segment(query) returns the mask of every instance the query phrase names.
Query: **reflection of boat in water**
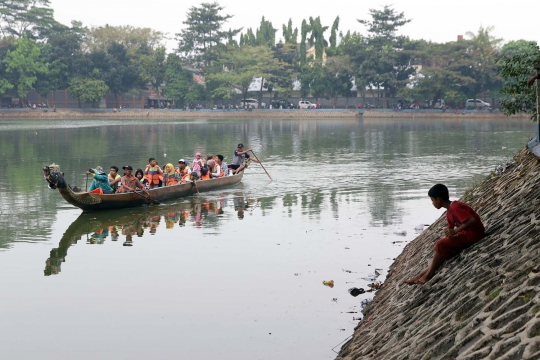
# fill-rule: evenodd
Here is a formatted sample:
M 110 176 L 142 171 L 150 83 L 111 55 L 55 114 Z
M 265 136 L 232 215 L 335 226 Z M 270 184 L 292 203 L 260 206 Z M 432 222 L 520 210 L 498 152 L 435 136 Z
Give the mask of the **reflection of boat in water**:
M 198 197 L 185 202 L 163 206 L 149 207 L 142 207 L 128 212 L 124 210 L 93 213 L 83 212 L 68 228 L 64 233 L 57 248 L 52 249 L 49 257 L 46 261 L 46 266 L 44 272 L 45 276 L 54 275 L 60 273 L 62 264 L 65 260 L 69 247 L 86 237 L 86 244 L 103 244 L 108 237 L 113 241 L 118 241 L 121 236 L 125 236 L 124 246 L 129 246 L 133 244 L 133 236 L 142 237 L 144 233 L 153 234 L 157 233 L 157 228 L 165 224 L 164 229 L 171 229 L 176 226 L 184 227 L 189 220 L 197 227 L 201 227 L 204 221 L 213 227 L 219 226 L 219 219 L 227 205 L 227 200 L 222 198 L 215 200 L 206 199 Z M 244 208 L 237 208 L 235 200 L 234 210 L 243 213 Z M 248 205 L 248 200 L 244 200 L 242 195 L 242 204 Z
M 62 173 L 52 166 L 45 166 L 43 169 L 45 178 L 51 189 L 58 189 L 63 198 L 71 204 L 84 210 L 99 210 L 116 209 L 134 207 L 150 203 L 150 201 L 139 193 L 105 194 L 93 194 L 81 191 L 74 191 L 64 178 Z M 192 195 L 198 192 L 206 192 L 238 184 L 242 180 L 243 172 L 238 173 L 240 174 L 207 180 L 156 188 L 149 190 L 150 198 L 156 201 L 163 201 Z

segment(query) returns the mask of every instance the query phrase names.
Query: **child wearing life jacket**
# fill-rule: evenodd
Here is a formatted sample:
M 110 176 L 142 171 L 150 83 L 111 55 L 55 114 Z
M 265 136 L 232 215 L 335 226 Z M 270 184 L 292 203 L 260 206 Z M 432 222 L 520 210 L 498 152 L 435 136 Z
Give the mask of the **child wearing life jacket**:
M 210 177 L 210 172 L 209 168 L 207 164 L 203 164 L 201 168 L 201 171 L 200 180 L 208 180 L 212 177 Z
M 192 171 L 195 171 L 200 176 L 201 169 L 204 163 L 204 161 L 200 152 L 197 152 L 196 155 L 195 159 L 193 160 Z
M 118 175 L 119 168 L 116 166 L 111 166 L 110 171 L 108 175 L 109 184 L 114 192 L 117 192 L 118 189 L 121 185 L 121 178 L 119 174 Z
M 146 167 L 145 172 L 145 177 L 147 180 L 149 184 L 150 189 L 154 188 L 159 187 L 160 182 L 164 181 L 163 180 L 163 172 L 159 166 L 157 164 L 157 160 L 156 162 L 155 158 L 150 158 L 149 163 Z
M 144 173 L 142 169 L 137 169 L 135 175 L 135 176 L 140 182 L 140 183 L 144 185 L 146 190 L 148 190 L 150 189 L 148 181 L 145 177 L 144 179 Z
M 165 166 L 164 170 L 163 179 L 164 186 L 168 186 L 177 185 L 181 180 L 178 174 L 175 170 L 174 166 L 170 163 Z

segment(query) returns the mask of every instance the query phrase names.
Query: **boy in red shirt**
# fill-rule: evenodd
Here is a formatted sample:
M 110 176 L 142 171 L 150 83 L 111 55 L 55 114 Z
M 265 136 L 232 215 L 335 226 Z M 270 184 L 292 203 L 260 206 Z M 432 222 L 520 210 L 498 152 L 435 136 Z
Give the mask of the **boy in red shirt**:
M 433 259 L 430 265 L 414 277 L 404 282 L 407 284 L 423 284 L 430 280 L 445 261 L 457 255 L 463 250 L 469 247 L 484 237 L 485 231 L 484 227 L 478 214 L 467 204 L 457 201 L 450 201 L 448 189 L 445 185 L 437 184 L 430 189 L 428 193 L 434 206 L 438 209 L 442 207 L 447 209 L 447 218 L 448 226 L 445 237 L 437 241 L 434 248 L 435 252 Z

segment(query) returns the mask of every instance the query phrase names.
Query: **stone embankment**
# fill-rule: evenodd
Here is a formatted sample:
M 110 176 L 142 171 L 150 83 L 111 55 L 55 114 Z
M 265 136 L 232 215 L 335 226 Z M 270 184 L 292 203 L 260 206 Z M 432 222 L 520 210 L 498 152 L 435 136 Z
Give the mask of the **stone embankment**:
M 407 246 L 391 267 L 390 274 L 383 287 L 364 311 L 364 317 L 357 327 L 352 339 L 342 347 L 337 360 L 364 359 L 420 360 L 479 359 L 540 359 L 540 160 L 526 148 L 519 152 L 513 160 L 490 175 L 480 184 L 467 192 L 462 199 L 478 211 L 486 227 L 488 236 L 447 263 L 426 285 L 404 285 L 403 281 L 413 276 L 428 264 L 432 257 L 434 243 L 441 237 L 446 226 L 445 214 Z
M 281 119 L 294 118 L 360 118 L 359 110 L 331 109 L 310 110 L 306 109 L 282 110 L 274 109 L 252 110 L 254 111 L 236 110 L 227 111 L 221 110 L 194 110 L 190 111 L 174 110 L 140 109 L 125 109 L 115 112 L 111 109 L 59 109 L 54 113 L 50 108 L 46 111 L 40 109 L 34 110 L 28 109 L 0 110 L 0 119 L 100 119 L 104 118 L 123 119 L 151 119 L 210 118 L 273 118 Z M 451 111 L 446 112 L 438 111 L 394 111 L 366 110 L 362 116 L 364 118 L 441 118 L 449 119 L 454 118 L 484 118 L 488 119 L 499 118 L 507 118 L 504 114 L 497 112 L 476 112 L 458 113 Z

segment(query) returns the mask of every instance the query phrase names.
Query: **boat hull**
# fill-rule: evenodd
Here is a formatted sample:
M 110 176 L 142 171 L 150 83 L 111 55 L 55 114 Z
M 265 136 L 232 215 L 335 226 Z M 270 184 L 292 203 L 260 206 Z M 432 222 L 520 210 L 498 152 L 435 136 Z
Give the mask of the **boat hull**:
M 68 185 L 66 188 L 58 189 L 63 198 L 69 203 L 86 211 L 96 211 L 127 208 L 140 206 L 146 204 L 150 204 L 150 202 L 142 196 L 135 193 L 109 194 L 91 194 L 86 192 L 80 193 L 74 192 Z M 199 192 L 207 192 L 226 187 L 233 186 L 241 182 L 243 175 L 243 171 L 240 174 L 196 182 L 197 187 L 190 183 L 161 187 L 149 190 L 150 198 L 160 202 L 192 195 L 197 193 L 197 188 Z

